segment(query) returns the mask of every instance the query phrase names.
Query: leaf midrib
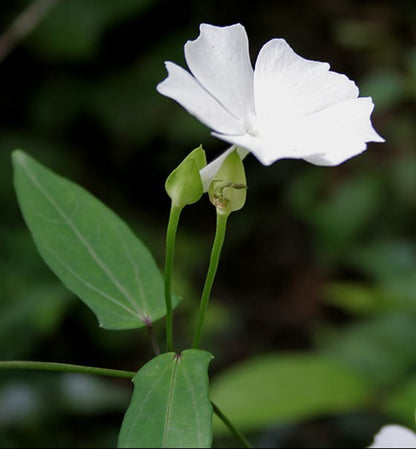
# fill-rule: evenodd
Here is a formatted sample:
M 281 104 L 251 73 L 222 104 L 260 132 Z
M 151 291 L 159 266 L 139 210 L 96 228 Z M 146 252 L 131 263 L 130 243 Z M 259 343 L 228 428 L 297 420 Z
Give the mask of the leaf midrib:
M 20 157 L 20 162 L 22 167 L 26 172 L 34 187 L 45 197 L 78 239 L 96 263 L 120 292 L 133 307 L 137 311 L 133 315 L 140 319 L 139 320 L 144 321 L 143 311 L 141 310 L 125 288 L 121 284 L 113 273 L 100 258 L 88 242 L 83 236 L 72 221 L 64 212 L 38 181 L 35 175 L 25 161 Z
M 180 360 L 179 354 L 174 356 L 175 361 L 175 365 L 172 374 L 172 378 L 169 393 L 167 404 L 163 434 L 162 444 L 162 448 L 167 448 L 166 444 L 168 436 L 169 431 L 169 427 L 171 416 L 173 398 L 173 394 L 177 377 L 178 371 L 178 367 Z

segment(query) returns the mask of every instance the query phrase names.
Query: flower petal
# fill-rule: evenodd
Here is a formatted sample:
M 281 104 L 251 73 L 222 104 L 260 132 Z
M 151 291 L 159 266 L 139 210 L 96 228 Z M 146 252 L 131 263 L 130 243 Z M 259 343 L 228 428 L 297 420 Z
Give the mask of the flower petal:
M 222 104 L 236 119 L 240 120 L 243 124 L 254 116 L 253 71 L 249 54 L 248 38 L 244 27 L 240 24 L 224 27 L 219 27 L 201 23 L 199 37 L 193 41 L 188 41 L 185 46 L 185 57 L 190 70 L 194 76 L 208 92 Z
M 283 139 L 279 142 L 269 140 L 262 137 L 250 135 L 251 134 L 239 135 L 226 135 L 213 132 L 212 135 L 238 147 L 252 153 L 262 164 L 267 166 L 279 159 L 290 157 L 289 154 L 294 153 L 289 150 L 293 147 L 287 147 Z
M 192 115 L 212 129 L 225 134 L 240 134 L 244 131 L 240 123 L 219 103 L 210 95 L 190 73 L 175 64 L 170 62 L 166 62 L 166 67 L 168 71 L 168 76 L 165 80 L 158 84 L 157 89 L 159 93 L 175 100 Z
M 372 126 L 370 118 L 374 105 L 370 97 L 348 100 L 325 110 L 307 117 L 301 121 L 299 131 L 298 148 L 309 148 L 310 156 L 304 157 L 306 161 L 318 165 L 335 166 L 350 158 L 359 154 L 365 150 L 368 142 L 384 142 L 383 138 L 379 136 Z
M 317 112 L 338 103 L 358 96 L 358 89 L 354 82 L 350 80 L 344 75 L 330 71 L 330 66 L 326 63 L 308 60 L 301 57 L 294 52 L 284 39 L 273 39 L 263 46 L 258 56 L 255 67 L 254 83 L 255 97 L 255 106 L 259 121 L 264 126 L 269 126 L 271 130 L 278 119 L 282 122 Z
M 416 434 L 408 429 L 404 427 L 396 425 L 390 425 L 382 428 L 380 432 L 376 435 L 373 443 L 369 448 L 416 448 Z
M 257 136 L 248 134 L 231 136 L 218 133 L 211 133 L 215 136 L 227 142 L 246 149 L 254 154 L 262 164 L 269 165 L 280 159 L 287 158 L 303 159 L 317 165 L 337 165 L 350 158 L 366 150 L 366 143 L 371 141 L 378 142 L 384 142 L 383 138 L 379 136 L 371 125 L 370 116 L 374 106 L 371 98 L 357 98 L 345 101 L 322 111 L 287 123 L 283 126 L 277 122 L 272 134 L 261 134 Z

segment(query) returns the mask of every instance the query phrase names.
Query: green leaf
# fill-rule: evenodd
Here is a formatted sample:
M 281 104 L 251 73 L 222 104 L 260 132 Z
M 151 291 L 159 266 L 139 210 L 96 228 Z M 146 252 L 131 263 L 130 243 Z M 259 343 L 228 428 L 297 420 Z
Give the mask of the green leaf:
M 390 69 L 384 69 L 378 68 L 378 70 L 368 74 L 366 78 L 364 78 L 360 84 L 360 92 L 361 96 L 370 96 L 374 98 L 377 104 L 378 111 L 394 107 L 396 105 L 401 103 L 407 94 L 407 84 L 403 75 L 403 74 L 396 70 Z
M 414 375 L 409 378 L 401 381 L 398 387 L 387 393 L 384 401 L 383 408 L 384 413 L 392 418 L 393 422 L 399 420 L 402 424 L 410 427 L 414 427 L 415 420 L 416 398 L 416 378 Z
M 21 151 L 16 151 L 12 154 L 15 173 L 15 187 L 22 212 L 39 251 L 47 264 L 68 288 L 77 295 L 95 312 L 102 327 L 109 329 L 125 329 L 142 327 L 165 315 L 165 310 L 162 277 L 150 253 L 136 237 L 124 222 L 102 203 L 81 187 L 55 174 Z
M 416 312 L 416 303 L 414 299 L 414 293 L 416 290 L 416 272 L 412 273 L 403 272 L 395 276 L 392 274 L 374 285 L 368 285 L 364 283 L 356 282 L 329 282 L 323 289 L 323 300 L 330 304 L 341 308 L 347 312 L 363 316 L 368 315 L 395 313 L 405 312 L 415 316 Z
M 205 351 L 197 350 L 186 350 L 179 355 L 172 353 L 163 354 L 152 360 L 139 371 L 134 378 L 134 393 L 129 407 L 124 418 L 119 438 L 118 447 L 133 448 L 204 448 L 211 447 L 212 435 L 212 408 L 208 394 L 208 367 L 213 356 Z
M 370 395 L 369 384 L 353 370 L 327 357 L 309 354 L 298 354 L 276 355 L 272 354 L 255 358 L 232 368 L 214 379 L 211 390 L 212 399 L 226 415 L 230 417 L 234 425 L 241 430 L 250 431 L 279 422 L 291 421 L 354 410 L 366 404 Z M 216 420 L 214 430 L 219 433 L 226 432 L 225 427 Z
M 352 178 L 345 182 L 338 185 L 322 200 L 316 204 L 310 212 L 308 219 L 310 220 L 316 232 L 319 248 L 327 252 L 327 255 L 339 257 L 349 251 L 350 247 L 361 237 L 366 230 L 371 229 L 375 215 L 382 209 L 383 189 L 382 181 L 378 175 L 367 171 L 365 174 Z
M 323 300 L 327 303 L 340 308 L 346 311 L 360 316 L 371 315 L 384 310 L 388 307 L 388 300 L 384 290 L 371 286 L 361 282 L 339 282 L 329 282 L 323 287 L 322 296 Z
M 362 271 L 374 279 L 382 282 L 403 277 L 403 275 L 411 275 L 415 273 L 416 269 L 416 246 L 412 239 L 403 239 L 399 238 L 391 239 L 384 238 L 366 244 L 355 250 L 349 261 L 353 267 Z
M 408 313 L 391 312 L 388 314 L 360 321 L 348 327 L 342 332 L 338 331 L 331 339 L 326 339 L 323 349 L 327 355 L 349 366 L 353 369 L 363 374 L 367 379 L 371 380 L 373 386 L 388 388 L 400 382 L 404 375 L 416 365 L 416 354 L 414 348 L 414 342 L 416 338 L 416 319 Z

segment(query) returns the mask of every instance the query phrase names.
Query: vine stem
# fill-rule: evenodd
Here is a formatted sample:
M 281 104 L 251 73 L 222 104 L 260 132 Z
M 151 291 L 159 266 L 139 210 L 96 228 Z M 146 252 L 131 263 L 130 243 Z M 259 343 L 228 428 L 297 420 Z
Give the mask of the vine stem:
M 112 369 L 101 368 L 71 364 L 50 362 L 30 361 L 0 361 L 0 369 L 21 370 L 36 370 L 62 372 L 80 373 L 82 374 L 97 375 L 109 377 L 124 378 L 132 379 L 136 373 L 131 371 L 127 371 Z M 237 430 L 231 422 L 213 402 L 211 401 L 214 412 L 218 417 L 229 429 L 245 448 L 250 448 L 252 447 L 242 433 Z
M 153 327 L 150 321 L 146 325 L 147 332 L 151 342 L 152 347 L 156 356 L 160 355 L 161 353 L 156 337 L 154 331 Z
M 240 441 L 244 448 L 249 449 L 253 448 L 252 447 L 251 445 L 244 435 L 238 430 L 235 427 L 231 422 L 218 407 L 216 404 L 211 401 L 212 406 L 214 412 L 217 416 L 228 428 L 235 437 Z
M 18 16 L 10 26 L 0 37 L 0 62 L 6 58 L 20 40 L 24 39 L 43 19 L 47 15 L 51 8 L 62 0 L 35 0 Z
M 180 217 L 183 207 L 175 205 L 172 201 L 169 218 L 166 236 L 166 254 L 164 276 L 164 288 L 166 308 L 166 344 L 167 352 L 173 352 L 173 318 L 172 295 L 171 289 L 172 275 L 172 270 L 174 259 L 175 248 L 177 231 Z
M 193 342 L 192 348 L 195 349 L 199 348 L 207 308 L 213 284 L 218 267 L 220 257 L 225 237 L 228 214 L 217 213 L 217 218 L 216 231 L 210 259 L 209 266 L 201 298 L 198 320 L 195 335 Z
M 0 361 L 0 369 L 38 370 L 51 371 L 67 372 L 97 375 L 110 377 L 129 378 L 131 379 L 135 374 L 135 372 L 110 369 L 62 363 L 31 361 Z

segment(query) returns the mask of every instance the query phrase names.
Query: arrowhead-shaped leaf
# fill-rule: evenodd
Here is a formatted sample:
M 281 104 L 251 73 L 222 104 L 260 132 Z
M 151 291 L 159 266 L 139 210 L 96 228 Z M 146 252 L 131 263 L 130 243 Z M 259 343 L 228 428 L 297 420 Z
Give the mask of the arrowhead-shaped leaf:
M 125 448 L 206 448 L 211 447 L 212 437 L 212 407 L 209 399 L 208 386 L 208 367 L 213 356 L 205 351 L 197 350 L 186 350 L 179 355 L 172 353 L 163 354 L 152 360 L 139 371 L 134 378 L 134 393 L 129 407 L 124 418 L 119 438 L 118 447 Z
M 15 187 L 22 212 L 39 251 L 47 264 L 68 288 L 78 296 L 95 312 L 102 327 L 109 329 L 125 329 L 142 327 L 165 315 L 165 307 L 162 277 L 150 253 L 124 222 L 102 203 L 78 185 L 55 174 L 21 151 L 14 151 L 13 156 L 15 179 Z

